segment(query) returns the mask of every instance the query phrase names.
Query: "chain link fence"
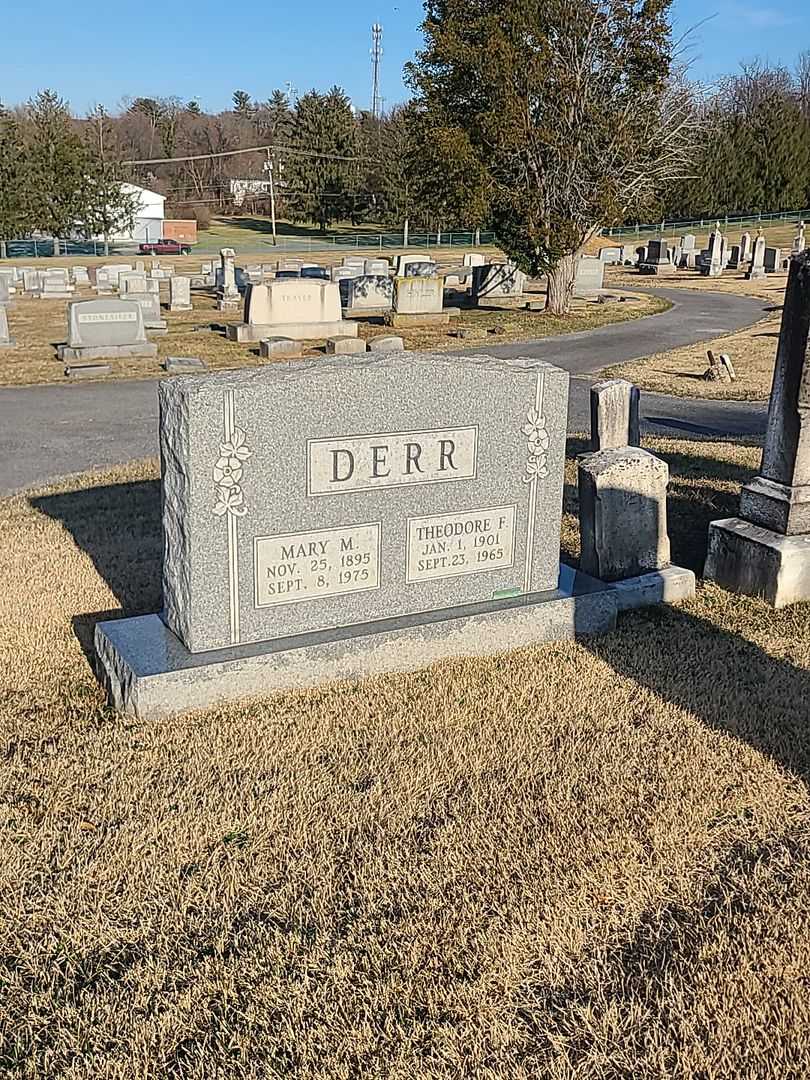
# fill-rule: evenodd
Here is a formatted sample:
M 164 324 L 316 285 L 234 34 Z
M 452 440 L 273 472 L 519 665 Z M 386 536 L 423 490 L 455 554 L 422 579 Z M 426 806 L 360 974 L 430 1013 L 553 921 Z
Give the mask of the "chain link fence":
M 271 235 L 252 235 L 243 239 L 228 237 L 203 237 L 198 243 L 191 245 L 193 254 L 216 254 L 224 247 L 231 247 L 239 254 L 273 252 L 322 252 L 332 250 L 383 250 L 403 247 L 420 249 L 457 248 L 490 245 L 496 243 L 494 232 L 449 231 L 435 233 L 411 232 L 407 236 L 402 232 L 329 234 L 309 236 L 279 235 L 275 244 Z M 137 254 L 139 242 L 135 241 L 105 243 L 91 240 L 59 240 L 59 256 L 93 256 L 100 257 Z M 53 239 L 25 239 L 5 241 L 5 258 L 12 259 L 50 257 L 54 255 L 55 245 Z
M 617 238 L 637 237 L 646 234 L 665 235 L 669 233 L 681 233 L 686 231 L 712 229 L 718 220 L 724 226 L 734 225 L 756 227 L 764 226 L 768 224 L 786 224 L 806 220 L 810 221 L 810 209 L 798 211 L 714 216 L 691 220 L 664 221 L 654 224 L 641 224 L 612 228 L 604 231 L 602 236 Z

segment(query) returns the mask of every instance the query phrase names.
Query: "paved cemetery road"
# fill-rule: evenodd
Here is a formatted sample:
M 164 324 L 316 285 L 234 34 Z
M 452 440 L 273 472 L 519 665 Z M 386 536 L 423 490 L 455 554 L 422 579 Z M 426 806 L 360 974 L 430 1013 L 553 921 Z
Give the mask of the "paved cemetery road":
M 157 454 L 157 401 L 155 380 L 122 381 L 0 389 L 0 496 L 72 473 L 109 466 Z M 701 340 L 706 340 L 753 323 L 761 317 L 764 303 L 750 298 L 681 290 L 657 290 L 677 305 L 661 315 L 591 331 L 518 344 L 488 347 L 486 351 L 495 355 L 542 357 L 572 372 L 569 417 L 569 431 L 589 430 L 589 379 L 575 377 L 594 373 L 605 366 Z M 757 403 L 703 401 L 643 393 L 640 401 L 647 431 L 676 436 L 723 434 L 745 436 L 762 434 L 765 424 L 765 405 Z

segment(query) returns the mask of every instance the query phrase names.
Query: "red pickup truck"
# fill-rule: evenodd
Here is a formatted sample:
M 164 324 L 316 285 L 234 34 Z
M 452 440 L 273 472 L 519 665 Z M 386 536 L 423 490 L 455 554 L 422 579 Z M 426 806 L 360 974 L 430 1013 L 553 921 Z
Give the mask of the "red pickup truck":
M 187 255 L 191 254 L 191 246 L 183 244 L 176 240 L 170 239 L 161 239 L 161 240 L 150 242 L 142 242 L 138 249 L 140 254 L 169 255 Z

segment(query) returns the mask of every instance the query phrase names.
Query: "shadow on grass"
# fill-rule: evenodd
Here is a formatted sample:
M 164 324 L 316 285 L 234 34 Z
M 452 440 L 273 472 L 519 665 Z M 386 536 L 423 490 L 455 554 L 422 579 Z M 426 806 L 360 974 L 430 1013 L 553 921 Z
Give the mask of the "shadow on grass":
M 585 642 L 587 648 L 617 672 L 652 690 L 656 695 L 690 711 L 710 727 L 730 733 L 767 754 L 805 780 L 810 762 L 810 674 L 789 662 L 769 655 L 753 642 L 683 608 L 656 608 L 621 615 L 618 632 Z M 146 480 L 32 498 L 31 505 L 63 526 L 109 586 L 121 609 L 75 616 L 74 629 L 90 659 L 96 621 L 153 612 L 161 608 L 161 564 L 160 481 Z M 703 456 L 695 443 L 695 452 L 662 453 L 673 471 L 668 505 L 673 562 L 700 571 L 704 560 L 709 521 L 736 513 L 739 485 L 752 475 L 753 469 Z M 797 635 L 797 620 L 804 620 L 810 635 L 810 610 L 774 612 L 758 601 L 729 597 L 721 603 L 735 604 L 734 620 L 769 630 L 772 639 L 788 642 Z M 564 493 L 566 511 L 576 514 L 577 494 L 574 486 L 567 483 Z M 569 457 L 586 451 L 587 441 L 573 438 L 568 443 Z M 690 486 L 689 477 L 700 478 L 701 484 Z
M 351 236 L 364 233 L 375 234 L 383 231 L 379 225 L 367 224 L 356 226 L 348 224 L 322 230 L 316 225 L 303 223 L 299 224 L 278 220 L 276 230 L 278 236 L 309 238 L 322 240 L 334 236 Z M 214 226 L 238 229 L 272 236 L 273 230 L 271 219 L 258 217 L 218 218 Z

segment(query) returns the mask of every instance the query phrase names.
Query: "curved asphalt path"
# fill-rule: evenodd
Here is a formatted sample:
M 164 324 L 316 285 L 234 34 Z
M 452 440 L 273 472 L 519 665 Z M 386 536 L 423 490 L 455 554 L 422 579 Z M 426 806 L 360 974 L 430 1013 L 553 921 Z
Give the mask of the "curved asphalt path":
M 151 379 L 0 389 L 0 495 L 43 484 L 65 475 L 158 454 L 156 381 Z M 675 306 L 662 314 L 598 329 L 527 342 L 464 350 L 498 356 L 542 358 L 571 372 L 568 431 L 589 431 L 589 386 L 595 374 L 604 367 L 719 336 L 752 324 L 764 315 L 766 303 L 750 297 L 678 289 L 655 289 Z M 765 431 L 766 405 L 758 403 L 708 401 L 641 393 L 643 427 L 651 432 L 676 436 L 681 434 L 755 436 Z

